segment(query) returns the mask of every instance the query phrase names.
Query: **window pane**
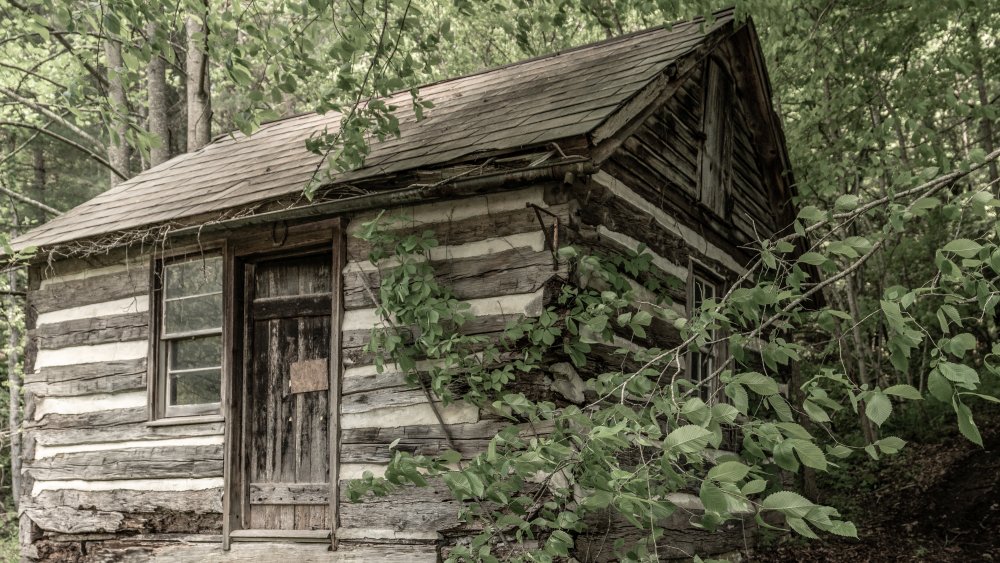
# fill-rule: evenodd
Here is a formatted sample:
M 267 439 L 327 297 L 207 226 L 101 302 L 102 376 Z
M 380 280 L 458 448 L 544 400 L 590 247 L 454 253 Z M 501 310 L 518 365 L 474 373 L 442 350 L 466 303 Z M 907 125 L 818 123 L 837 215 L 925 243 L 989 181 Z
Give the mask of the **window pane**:
M 220 328 L 222 324 L 222 293 L 186 298 L 165 302 L 165 321 L 164 334 L 174 334 L 207 329 Z
M 164 295 L 166 299 L 216 292 L 220 292 L 222 288 L 222 258 L 218 256 L 208 256 L 185 261 L 167 264 L 164 268 Z
M 187 370 L 201 368 L 213 368 L 221 365 L 222 349 L 222 341 L 219 335 L 174 340 L 170 342 L 169 371 Z
M 200 371 L 170 375 L 170 384 L 168 404 L 172 406 L 179 405 L 188 405 L 212 403 L 220 403 L 221 379 L 221 373 L 219 369 Z

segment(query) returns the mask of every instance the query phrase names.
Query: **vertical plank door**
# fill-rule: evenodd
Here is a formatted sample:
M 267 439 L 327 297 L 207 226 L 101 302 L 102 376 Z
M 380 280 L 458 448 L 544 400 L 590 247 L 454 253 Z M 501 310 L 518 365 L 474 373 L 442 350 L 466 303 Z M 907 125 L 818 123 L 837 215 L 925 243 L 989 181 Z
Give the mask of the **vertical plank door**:
M 332 289 L 331 277 L 332 261 L 329 253 L 257 262 L 252 270 L 252 303 L 246 325 L 252 357 L 248 377 L 246 447 L 249 496 L 249 528 L 261 530 L 329 530 L 331 526 L 330 503 L 330 436 L 328 395 L 330 371 Z

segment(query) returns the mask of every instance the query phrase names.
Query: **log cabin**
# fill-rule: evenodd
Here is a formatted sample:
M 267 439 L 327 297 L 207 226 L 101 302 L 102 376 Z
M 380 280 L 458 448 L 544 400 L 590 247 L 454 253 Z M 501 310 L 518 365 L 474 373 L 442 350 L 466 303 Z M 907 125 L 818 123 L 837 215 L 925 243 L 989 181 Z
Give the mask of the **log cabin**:
M 361 224 L 387 209 L 403 220 L 395 228 L 433 231 L 441 246 L 432 254 L 440 279 L 471 306 L 476 332 L 499 331 L 512 315 L 537 315 L 551 297 L 552 280 L 565 273 L 552 260 L 557 246 L 574 245 L 622 253 L 644 243 L 656 269 L 681 281 L 671 294 L 681 312 L 718 293 L 746 268 L 756 242 L 788 226 L 795 215 L 789 163 L 754 25 L 723 10 L 710 19 L 678 23 L 420 87 L 434 107 L 418 122 L 404 92 L 387 101 L 399 107 L 400 137 L 372 141 L 364 166 L 334 176 L 308 201 L 301 194 L 323 159 L 304 148 L 311 133 L 339 125 L 340 115 L 300 115 L 265 124 L 253 136 L 225 135 L 203 148 L 152 168 L 20 237 L 14 247 L 38 249 L 29 266 L 28 317 L 20 503 L 20 540 L 25 560 L 304 561 L 436 561 L 457 528 L 458 505 L 440 485 L 352 503 L 344 499 L 345 482 L 386 466 L 391 441 L 411 452 L 434 453 L 446 448 L 444 429 L 467 457 L 481 451 L 504 423 L 500 417 L 462 403 L 437 406 L 390 371 L 378 373 L 364 347 L 377 320 L 373 300 L 379 274 L 367 263 L 367 244 L 353 236 Z M 711 534 L 691 527 L 683 517 L 675 523 L 670 555 L 726 551 L 744 545 L 742 529 Z M 581 402 L 580 375 L 555 362 L 545 380 L 564 403 Z M 608 561 L 610 550 L 590 549 L 599 536 L 628 537 L 599 523 L 577 540 L 578 561 Z M 687 360 L 689 376 L 697 380 L 725 351 L 697 349 Z M 696 512 L 698 497 L 681 495 L 675 503 Z M 676 342 L 677 333 L 667 326 L 655 337 Z

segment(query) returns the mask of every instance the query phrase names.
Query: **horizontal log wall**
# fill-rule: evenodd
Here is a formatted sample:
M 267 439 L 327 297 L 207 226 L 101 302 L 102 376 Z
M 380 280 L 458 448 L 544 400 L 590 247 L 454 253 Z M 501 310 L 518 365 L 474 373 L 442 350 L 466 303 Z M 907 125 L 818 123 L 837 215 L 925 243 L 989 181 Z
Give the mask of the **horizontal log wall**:
M 117 537 L 121 534 L 214 535 L 221 533 L 223 423 L 217 422 L 179 426 L 156 427 L 147 425 L 146 363 L 149 320 L 149 255 L 119 253 L 95 259 L 56 262 L 34 268 L 29 298 L 30 354 L 25 376 L 25 427 L 24 489 L 21 493 L 23 538 L 37 540 L 23 547 L 25 555 L 45 559 L 74 558 L 80 543 L 67 542 L 69 538 Z
M 340 507 L 340 538 L 377 537 L 396 542 L 438 537 L 436 532 L 458 527 L 460 503 L 450 500 L 449 492 L 438 484 L 425 489 L 404 490 L 383 498 L 367 498 L 357 504 L 346 500 L 347 480 L 361 477 L 367 471 L 381 475 L 392 454 L 387 445 L 398 439 L 397 449 L 429 456 L 451 448 L 421 388 L 406 384 L 405 377 L 390 365 L 379 374 L 370 355 L 362 350 L 370 338 L 372 327 L 380 323 L 374 308 L 379 286 L 379 269 L 392 265 L 391 261 L 374 266 L 368 262 L 369 244 L 352 236 L 348 239 L 348 263 L 344 273 L 345 311 L 342 326 L 345 366 L 342 385 L 340 471 L 342 497 Z M 417 206 L 400 212 L 393 228 L 399 236 L 431 231 L 440 245 L 429 253 L 439 281 L 471 305 L 472 318 L 463 328 L 464 333 L 489 335 L 501 332 L 510 320 L 522 315 L 537 316 L 546 304 L 546 284 L 556 275 L 565 275 L 565 270 L 556 270 L 536 213 L 527 204 L 535 204 L 558 215 L 564 228 L 569 222 L 570 205 L 545 196 L 546 189 L 536 187 L 503 194 L 493 194 L 455 202 Z M 448 434 L 459 452 L 468 458 L 484 450 L 489 441 L 507 423 L 465 404 L 435 405 L 448 427 Z M 356 234 L 375 213 L 352 219 L 348 233 Z M 542 214 L 547 227 L 551 228 L 553 218 Z
M 223 421 L 173 426 L 147 425 L 147 360 L 149 328 L 149 256 L 127 259 L 120 255 L 116 260 L 57 263 L 37 269 L 30 297 L 35 323 L 30 335 L 36 353 L 26 376 L 27 408 L 24 506 L 26 553 L 43 559 L 68 556 L 86 540 L 88 554 L 126 552 L 175 560 L 228 560 L 219 550 L 223 484 Z M 540 314 L 545 303 L 547 281 L 566 272 L 556 268 L 531 202 L 558 215 L 564 228 L 569 222 L 570 204 L 546 197 L 543 186 L 523 190 L 403 209 L 393 227 L 401 235 L 431 230 L 440 243 L 429 255 L 441 281 L 471 305 L 472 318 L 462 329 L 469 334 L 495 335 L 517 316 Z M 373 214 L 352 218 L 344 273 L 345 305 L 342 332 L 345 365 L 341 406 L 341 479 L 344 483 L 369 471 L 380 475 L 391 457 L 390 443 L 398 439 L 397 449 L 430 456 L 451 447 L 422 389 L 407 384 L 404 375 L 391 368 L 377 374 L 371 355 L 362 351 L 378 321 L 372 297 L 379 293 L 380 269 L 367 262 L 368 244 L 353 236 Z M 439 530 L 456 528 L 459 507 L 440 486 L 351 503 L 342 497 L 339 536 L 346 549 L 333 560 L 436 559 L 436 548 L 412 546 L 412 559 L 397 548 L 378 552 L 352 551 L 352 543 L 435 543 Z M 465 404 L 434 405 L 447 425 L 451 440 L 465 457 L 475 456 L 507 423 Z M 321 492 L 315 487 L 305 491 L 250 491 L 261 499 Z M 232 554 L 252 548 L 236 543 Z M 194 542 L 185 548 L 173 547 L 179 541 Z M 546 226 L 551 228 L 553 218 L 543 214 Z M 308 547 L 299 546 L 308 561 Z

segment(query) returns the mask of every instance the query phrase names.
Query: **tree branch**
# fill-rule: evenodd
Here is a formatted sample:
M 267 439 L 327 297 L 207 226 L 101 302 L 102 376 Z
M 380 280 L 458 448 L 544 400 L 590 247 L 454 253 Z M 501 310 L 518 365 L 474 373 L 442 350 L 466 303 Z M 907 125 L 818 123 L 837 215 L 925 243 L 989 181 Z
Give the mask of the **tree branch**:
M 26 105 L 72 131 L 85 140 L 105 151 L 105 146 L 102 142 L 85 131 L 42 105 L 24 97 L 6 88 L 0 87 L 0 92 L 14 100 Z
M 107 168 L 123 179 L 129 178 L 115 168 L 103 157 L 99 154 L 74 141 L 49 130 L 38 126 L 26 123 L 5 121 L 0 121 L 0 126 L 4 125 L 34 130 L 51 137 L 77 149 L 86 154 L 91 158 Z
M 813 295 L 824 288 L 850 275 L 858 269 L 884 245 L 886 239 L 884 238 L 873 244 L 871 249 L 852 264 L 835 275 L 820 282 L 789 303 L 780 311 L 768 319 L 750 333 L 749 338 L 758 337 L 767 328 L 781 317 L 795 309 Z M 953 172 L 937 178 L 905 192 L 909 195 L 923 190 L 921 198 L 929 197 L 941 189 L 983 167 L 1000 157 L 1000 149 L 988 154 L 982 162 L 972 166 L 967 170 Z M 849 213 L 849 217 L 854 217 L 871 208 L 871 203 Z M 880 198 L 877 202 L 886 203 L 890 198 Z M 908 211 L 917 200 L 906 206 Z
M 0 186 L 0 192 L 12 198 L 35 207 L 47 213 L 54 215 L 60 215 L 62 212 L 43 203 L 13 191 L 3 186 Z

